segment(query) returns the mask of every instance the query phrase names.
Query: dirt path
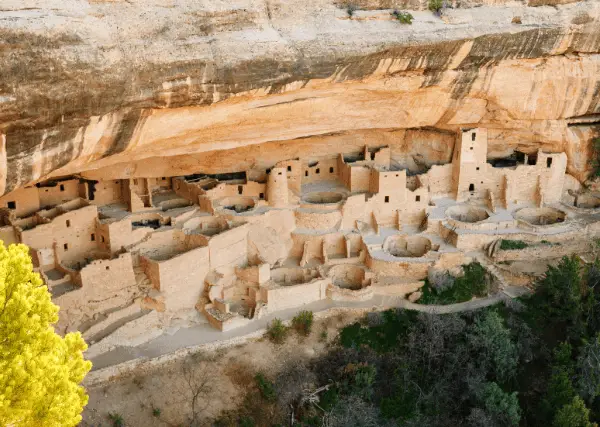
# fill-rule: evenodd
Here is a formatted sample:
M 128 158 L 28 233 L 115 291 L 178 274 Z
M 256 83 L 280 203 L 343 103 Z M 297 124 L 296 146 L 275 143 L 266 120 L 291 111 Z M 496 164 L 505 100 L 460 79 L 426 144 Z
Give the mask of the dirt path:
M 418 311 L 442 314 L 473 310 L 496 304 L 509 297 L 507 292 L 462 303 L 446 305 L 423 305 L 412 303 L 400 297 L 381 295 L 375 295 L 371 300 L 360 302 L 337 302 L 325 300 L 289 310 L 285 310 L 270 314 L 244 327 L 226 332 L 219 331 L 207 324 L 201 324 L 186 328 L 182 328 L 173 333 L 166 332 L 157 338 L 145 344 L 135 347 L 119 347 L 92 359 L 95 371 L 134 360 L 141 361 L 166 355 L 181 349 L 197 347 L 225 341 L 252 337 L 264 330 L 269 322 L 276 317 L 285 320 L 291 320 L 299 310 L 310 310 L 317 314 L 325 315 L 328 310 L 338 308 L 352 310 L 360 309 L 378 311 L 393 308 L 401 308 Z

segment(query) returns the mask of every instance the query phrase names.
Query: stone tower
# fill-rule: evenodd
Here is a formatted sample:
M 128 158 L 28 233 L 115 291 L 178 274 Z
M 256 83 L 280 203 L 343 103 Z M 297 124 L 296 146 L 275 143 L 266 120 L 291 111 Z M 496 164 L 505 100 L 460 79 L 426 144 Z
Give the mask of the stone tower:
M 267 201 L 271 207 L 283 207 L 289 205 L 288 190 L 288 181 L 285 167 L 274 167 L 268 176 L 267 191 Z
M 485 181 L 485 176 L 487 165 L 487 129 L 483 128 L 463 129 L 454 149 L 453 166 L 453 187 L 456 194 L 457 201 L 463 201 L 471 197 L 483 197 L 486 193 L 486 189 L 482 182 Z

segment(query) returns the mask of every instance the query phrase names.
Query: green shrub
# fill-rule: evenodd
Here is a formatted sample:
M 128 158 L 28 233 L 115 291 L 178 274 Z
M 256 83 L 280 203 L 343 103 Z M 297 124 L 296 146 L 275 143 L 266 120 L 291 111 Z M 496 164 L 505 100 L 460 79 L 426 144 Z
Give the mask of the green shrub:
M 276 318 L 268 324 L 266 334 L 270 341 L 276 344 L 280 344 L 284 342 L 288 332 L 288 328 L 284 325 L 281 319 Z
M 450 304 L 469 301 L 474 296 L 481 297 L 486 295 L 487 291 L 487 284 L 485 268 L 477 262 L 463 266 L 464 272 L 464 276 L 456 278 L 452 287 L 441 290 L 437 290 L 430 285 L 427 280 L 422 289 L 423 295 L 418 301 L 419 304 Z
M 328 337 L 328 332 L 325 328 L 324 330 L 322 330 L 320 334 L 319 339 L 322 342 L 326 342 Z
M 154 407 L 152 409 L 152 413 L 154 417 L 159 417 L 161 415 L 161 411 L 160 408 Z
M 304 336 L 310 335 L 312 329 L 313 321 L 313 311 L 300 311 L 292 320 L 292 327 L 300 334 Z
M 242 416 L 239 420 L 239 427 L 255 427 L 256 425 L 253 419 L 247 416 Z
M 255 375 L 255 379 L 259 390 L 261 394 L 264 399 L 270 402 L 274 402 L 277 396 L 275 390 L 273 383 L 266 379 L 266 377 L 260 372 Z
M 357 6 L 354 4 L 348 4 L 346 7 L 346 11 L 349 17 L 352 18 L 354 14 L 355 11 L 358 10 L 358 6 Z
M 428 6 L 429 10 L 430 10 L 433 12 L 439 13 L 443 6 L 443 0 L 429 0 Z
M 528 244 L 520 240 L 507 240 L 503 239 L 501 242 L 500 248 L 501 250 L 522 249 L 528 247 Z
M 123 417 L 119 414 L 115 412 L 110 412 L 109 415 L 109 417 L 113 424 L 113 427 L 122 427 L 124 426 L 124 422 Z
M 396 20 L 403 24 L 412 24 L 413 17 L 411 13 L 394 10 L 392 14 Z

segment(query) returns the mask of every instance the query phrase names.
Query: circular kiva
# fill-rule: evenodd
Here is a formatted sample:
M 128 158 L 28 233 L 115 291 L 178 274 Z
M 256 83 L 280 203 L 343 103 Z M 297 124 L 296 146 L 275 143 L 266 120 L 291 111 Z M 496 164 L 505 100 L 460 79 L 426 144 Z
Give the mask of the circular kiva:
M 514 214 L 515 218 L 523 221 L 532 225 L 544 226 L 545 225 L 550 225 L 564 222 L 566 218 L 566 213 L 555 208 L 545 207 L 543 208 L 524 208 L 519 210 Z
M 489 218 L 489 215 L 485 209 L 479 207 L 460 205 L 450 207 L 446 211 L 446 215 L 453 219 L 457 221 L 468 223 L 475 223 Z
M 302 201 L 307 203 L 314 204 L 334 204 L 339 202 L 344 199 L 344 195 L 340 193 L 336 192 L 312 192 L 303 196 Z
M 387 252 L 396 257 L 420 257 L 426 254 L 430 250 L 432 245 L 430 239 L 420 236 L 390 236 L 385 240 L 383 248 L 385 252 Z

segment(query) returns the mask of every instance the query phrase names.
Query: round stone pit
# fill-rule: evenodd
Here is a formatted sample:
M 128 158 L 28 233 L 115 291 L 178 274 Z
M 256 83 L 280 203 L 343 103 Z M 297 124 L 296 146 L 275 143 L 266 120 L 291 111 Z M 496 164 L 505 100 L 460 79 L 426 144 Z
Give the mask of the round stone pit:
M 542 208 L 524 208 L 517 211 L 514 215 L 516 219 L 521 220 L 531 225 L 539 226 L 543 226 L 563 223 L 566 218 L 566 213 L 558 209 L 547 207 Z
M 457 221 L 467 223 L 476 223 L 485 220 L 489 218 L 489 214 L 485 209 L 478 207 L 472 206 L 458 205 L 450 207 L 446 211 L 446 215 L 451 218 Z
M 396 257 L 407 257 L 414 258 L 421 257 L 431 250 L 432 245 L 430 240 L 428 238 L 420 236 L 390 236 L 385 241 L 383 247 L 384 251 Z

